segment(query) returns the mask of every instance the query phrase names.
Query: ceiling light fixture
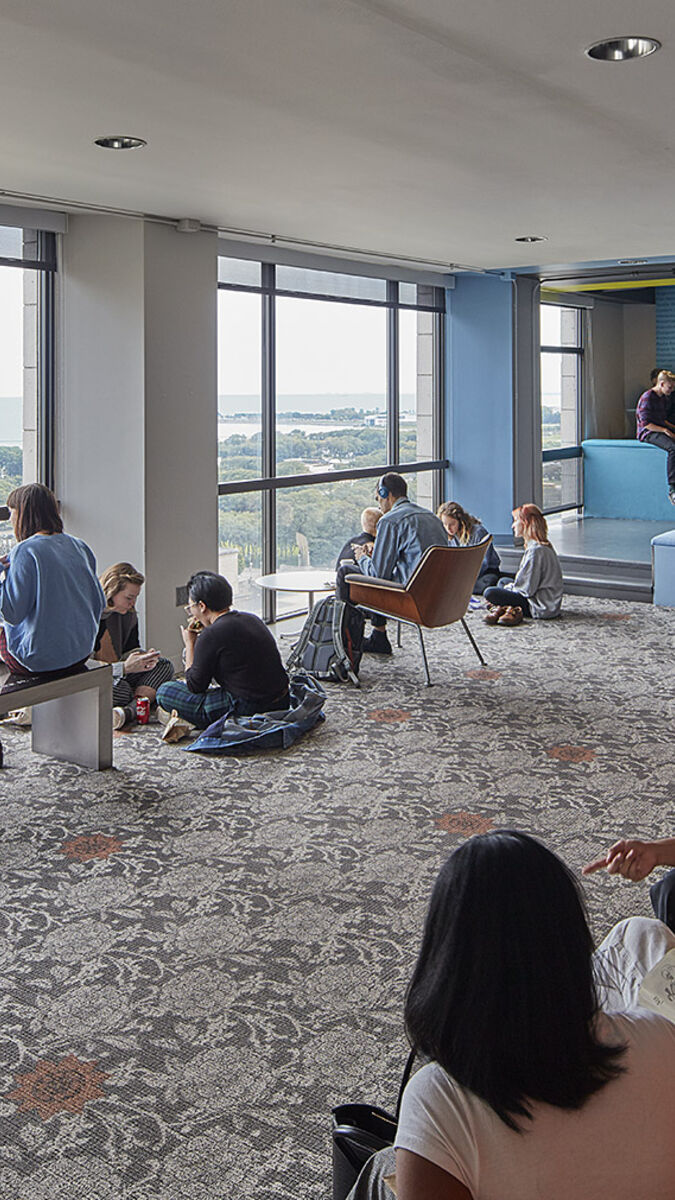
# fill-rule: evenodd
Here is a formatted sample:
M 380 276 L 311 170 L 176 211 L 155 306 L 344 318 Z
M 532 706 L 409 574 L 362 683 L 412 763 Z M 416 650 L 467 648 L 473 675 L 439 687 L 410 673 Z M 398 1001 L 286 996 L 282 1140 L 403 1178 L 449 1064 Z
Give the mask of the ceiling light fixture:
M 661 43 L 653 38 L 633 36 L 610 39 L 597 42 L 586 48 L 585 54 L 596 61 L 621 62 L 636 58 L 645 57 L 652 54 L 661 48 Z
M 530 244 L 531 243 L 544 242 L 548 240 L 548 238 L 544 236 L 534 235 L 528 235 L 526 236 L 519 236 L 514 239 L 517 242 Z
M 102 148 L 113 150 L 126 150 L 145 147 L 147 143 L 144 139 L 136 137 L 124 135 L 110 135 L 95 139 L 94 144 Z

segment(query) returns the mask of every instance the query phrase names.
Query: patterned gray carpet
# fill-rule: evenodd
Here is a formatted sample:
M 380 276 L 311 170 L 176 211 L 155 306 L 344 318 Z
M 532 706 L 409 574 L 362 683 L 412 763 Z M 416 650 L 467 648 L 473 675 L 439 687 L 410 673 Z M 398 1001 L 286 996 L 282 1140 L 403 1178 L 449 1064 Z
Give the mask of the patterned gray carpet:
M 330 684 L 326 722 L 289 751 L 231 760 L 202 758 L 160 743 L 157 726 L 115 736 L 115 770 L 101 775 L 30 755 L 28 731 L 3 729 L 6 767 L 0 774 L 1 1017 L 0 1034 L 0 1198 L 12 1200 L 237 1200 L 253 1197 L 324 1200 L 329 1196 L 329 1109 L 335 1102 L 361 1098 L 391 1105 L 406 1051 L 401 1024 L 402 997 L 417 945 L 425 903 L 438 863 L 463 837 L 504 824 L 533 832 L 577 867 L 621 832 L 673 833 L 673 610 L 570 597 L 561 622 L 530 623 L 513 630 L 483 627 L 478 613 L 468 618 L 490 664 L 484 673 L 458 627 L 429 636 L 435 688 L 424 688 L 416 636 L 409 630 L 393 660 L 364 659 L 361 690 Z M 596 934 L 631 912 L 649 914 L 647 887 L 596 876 L 585 884 Z

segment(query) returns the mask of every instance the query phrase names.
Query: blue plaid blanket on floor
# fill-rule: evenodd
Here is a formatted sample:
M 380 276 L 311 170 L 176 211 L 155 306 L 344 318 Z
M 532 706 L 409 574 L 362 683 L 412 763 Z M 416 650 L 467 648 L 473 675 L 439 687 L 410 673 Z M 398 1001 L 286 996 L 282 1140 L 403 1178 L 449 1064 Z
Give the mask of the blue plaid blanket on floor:
M 193 751 L 224 755 L 229 754 L 235 755 L 247 750 L 266 749 L 285 749 L 318 723 L 326 719 L 322 709 L 327 695 L 318 681 L 304 671 L 291 675 L 289 691 L 291 702 L 289 708 L 278 712 L 270 712 L 244 716 L 226 714 L 210 725 L 185 749 Z

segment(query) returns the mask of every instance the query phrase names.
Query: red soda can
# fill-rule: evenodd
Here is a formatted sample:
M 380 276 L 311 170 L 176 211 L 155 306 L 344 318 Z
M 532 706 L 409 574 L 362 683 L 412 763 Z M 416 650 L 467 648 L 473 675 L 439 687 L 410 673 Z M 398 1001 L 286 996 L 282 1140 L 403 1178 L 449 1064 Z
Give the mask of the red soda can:
M 140 724 L 148 724 L 150 711 L 150 700 L 146 697 L 136 697 L 136 708 L 137 722 Z

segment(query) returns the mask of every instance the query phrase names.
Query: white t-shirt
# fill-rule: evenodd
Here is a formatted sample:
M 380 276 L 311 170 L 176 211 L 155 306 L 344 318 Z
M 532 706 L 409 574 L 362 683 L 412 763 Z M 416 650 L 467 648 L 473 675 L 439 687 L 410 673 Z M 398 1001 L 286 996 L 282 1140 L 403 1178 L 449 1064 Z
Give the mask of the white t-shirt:
M 603 1041 L 628 1044 L 628 1050 L 621 1060 L 626 1072 L 589 1098 L 580 1110 L 570 1111 L 542 1104 L 533 1105 L 533 1121 L 523 1121 L 523 1134 L 510 1130 L 487 1104 L 453 1080 L 434 1062 L 416 1072 L 405 1091 L 395 1147 L 412 1151 L 447 1171 L 467 1187 L 474 1200 L 609 1200 L 673 1200 L 675 1196 L 675 1024 L 643 1009 L 629 1013 L 600 1014 L 598 1032 Z

